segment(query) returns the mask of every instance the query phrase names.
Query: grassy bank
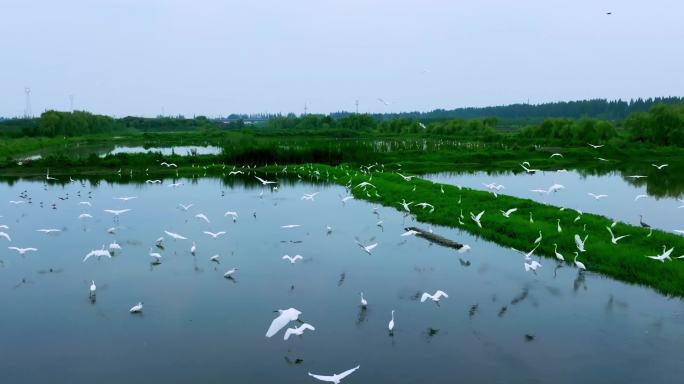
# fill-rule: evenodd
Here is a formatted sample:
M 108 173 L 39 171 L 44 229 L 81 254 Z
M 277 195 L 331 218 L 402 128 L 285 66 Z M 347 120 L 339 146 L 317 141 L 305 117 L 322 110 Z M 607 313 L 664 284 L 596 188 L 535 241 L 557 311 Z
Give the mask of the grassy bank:
M 401 200 L 416 202 L 427 202 L 435 206 L 434 212 L 411 205 L 411 211 L 419 221 L 466 230 L 470 233 L 503 246 L 515 248 L 526 252 L 534 248 L 534 241 L 542 231 L 543 239 L 535 254 L 554 258 L 554 243 L 558 243 L 558 250 L 570 264 L 577 250 L 573 235 L 589 236 L 586 245 L 587 252 L 580 253 L 579 260 L 584 263 L 589 271 L 599 273 L 625 282 L 647 285 L 665 294 L 684 296 L 684 260 L 676 260 L 663 263 L 645 257 L 660 254 L 664 245 L 675 248 L 674 257 L 684 253 L 684 237 L 656 230 L 647 238 L 648 230 L 619 222 L 613 229 L 616 235 L 630 235 L 615 245 L 611 243 L 611 238 L 606 228 L 611 225 L 612 220 L 598 215 L 584 213 L 577 222 L 578 213 L 572 210 L 560 211 L 559 207 L 541 204 L 531 200 L 501 195 L 497 198 L 490 193 L 434 183 L 419 179 L 414 179 L 408 182 L 392 172 L 372 172 L 372 177 L 359 173 L 356 168 L 316 165 L 300 173 L 311 175 L 315 169 L 329 181 L 344 185 L 357 185 L 364 181 L 370 181 L 376 188 L 369 188 L 367 193 L 361 188 L 352 188 L 355 197 L 399 209 Z M 484 210 L 481 229 L 470 218 L 470 211 L 476 214 Z M 514 207 L 519 209 L 507 219 L 500 212 Z M 561 220 L 562 233 L 557 232 L 557 219 Z M 458 222 L 462 210 L 464 226 Z M 535 220 L 532 224 L 528 218 L 531 212 Z M 545 268 L 549 269 L 552 262 L 545 262 Z M 523 258 L 521 254 L 520 266 L 523 270 Z M 380 196 L 375 196 L 375 189 Z

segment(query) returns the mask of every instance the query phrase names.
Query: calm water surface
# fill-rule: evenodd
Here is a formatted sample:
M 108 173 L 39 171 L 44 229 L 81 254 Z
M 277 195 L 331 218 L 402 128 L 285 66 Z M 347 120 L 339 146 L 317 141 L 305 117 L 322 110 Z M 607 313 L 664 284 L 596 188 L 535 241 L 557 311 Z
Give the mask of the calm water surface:
M 522 255 L 454 230 L 435 227 L 435 232 L 472 245 L 472 252 L 463 254 L 431 244 L 420 238 L 399 236 L 410 220 L 392 208 L 378 208 L 379 219 L 367 202 L 351 200 L 343 207 L 338 196 L 346 193 L 341 187 L 298 183 L 281 185 L 277 192 L 266 191 L 260 199 L 261 187 L 227 186 L 217 179 L 197 179 L 175 189 L 162 185 L 116 184 L 45 186 L 39 180 L 0 184 L 0 224 L 8 225 L 12 243 L 0 238 L 0 301 L 2 305 L 0 355 L 2 383 L 66 382 L 71 383 L 315 383 L 306 373 L 330 374 L 361 365 L 344 383 L 646 383 L 677 383 L 684 377 L 684 302 L 657 294 L 649 288 L 628 285 L 590 273 L 582 274 L 569 265 L 556 269 L 556 262 L 544 258 L 539 274 L 524 273 Z M 293 307 L 303 312 L 301 318 L 317 330 L 283 341 L 283 330 L 271 339 L 263 337 L 277 310 Z M 162 265 L 152 266 L 147 253 L 164 230 L 180 233 L 190 240 L 165 240 Z M 81 261 L 85 254 L 115 240 L 124 248 L 111 259 Z M 438 305 L 416 301 L 416 294 L 441 289 L 450 295 Z M 368 256 L 354 242 L 354 237 L 380 243 Z M 23 257 L 5 248 L 10 245 L 40 249 Z M 305 261 L 294 265 L 280 259 L 285 254 L 303 254 Z M 397 311 L 394 337 L 386 332 L 392 308 Z M 98 284 L 96 301 L 89 300 L 88 289 L 91 278 Z M 117 220 L 102 210 L 132 208 Z M 133 315 L 127 311 L 139 301 L 145 302 L 142 315 Z M 46 235 L 36 232 L 37 228 L 62 228 L 61 234 Z M 33 203 L 9 204 L 8 200 L 19 200 L 25 190 Z M 361 290 L 370 303 L 367 312 L 358 307 Z M 202 232 L 206 230 L 228 232 L 214 241 Z M 224 271 L 238 266 L 234 282 L 223 277 Z M 303 193 L 320 192 L 314 202 L 300 200 Z M 237 210 L 240 216 L 235 224 L 222 213 Z M 210 224 L 193 217 L 199 212 L 208 215 Z M 552 199 L 560 199 L 575 192 L 566 189 Z M 191 240 L 197 243 L 197 256 L 190 255 Z M 94 219 L 78 220 L 82 212 L 92 213 Z M 138 197 L 125 203 L 113 198 L 124 196 Z M 213 254 L 220 254 L 221 264 L 208 261 Z M 178 204 L 196 204 L 185 213 Z M 284 230 L 285 224 L 301 224 L 299 228 Z M 92 202 L 92 208 L 77 204 L 80 200 Z M 326 225 L 332 226 L 333 233 L 326 236 Z M 105 230 L 117 225 L 114 236 Z M 512 192 L 512 182 L 501 180 Z M 649 215 L 653 222 L 667 219 Z M 375 225 L 382 218 L 384 230 Z
M 534 174 L 492 173 L 481 172 L 467 173 L 441 173 L 424 176 L 427 180 L 482 190 L 488 189 L 482 184 L 496 183 L 505 185 L 500 193 L 517 197 L 531 199 L 536 201 L 561 207 L 566 207 L 602 215 L 620 221 L 638 226 L 642 214 L 644 222 L 656 228 L 671 232 L 676 229 L 684 229 L 684 208 L 677 207 L 684 206 L 684 202 L 678 201 L 682 197 L 662 197 L 648 189 L 648 181 L 643 179 L 637 183 L 631 183 L 618 173 L 612 173 L 601 175 L 582 174 L 576 171 L 560 172 L 538 172 Z M 535 189 L 547 189 L 556 182 L 566 188 L 548 195 L 530 192 Z M 599 200 L 593 198 L 588 193 L 609 195 Z M 647 195 L 647 197 L 634 200 L 639 195 Z

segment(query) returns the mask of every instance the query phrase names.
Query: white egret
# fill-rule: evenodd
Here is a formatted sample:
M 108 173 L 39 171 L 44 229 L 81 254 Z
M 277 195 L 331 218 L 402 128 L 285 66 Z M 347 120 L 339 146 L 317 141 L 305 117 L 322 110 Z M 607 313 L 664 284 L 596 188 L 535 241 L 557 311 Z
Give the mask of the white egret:
M 635 202 L 639 200 L 639 199 L 646 198 L 649 196 L 645 194 L 639 194 L 641 195 L 637 195 L 634 200 Z
M 86 205 L 90 207 L 93 205 L 90 202 L 86 201 L 82 201 L 77 204 L 82 205 Z
M 555 256 L 558 260 L 563 261 L 565 260 L 563 255 L 557 251 L 557 245 L 558 244 L 554 243 L 554 252 Z
M 625 235 L 617 237 L 615 237 L 611 228 L 612 227 L 606 227 L 606 228 L 609 232 L 611 236 L 611 241 L 613 244 L 617 244 L 618 241 L 631 235 Z
M 550 157 L 550 158 L 557 157 L 562 157 L 560 158 L 565 157 L 560 153 L 553 153 Z
M 409 176 L 401 175 L 403 174 L 397 172 L 397 176 L 398 174 L 403 180 L 409 182 L 407 181 L 411 181 L 412 177 L 413 178 L 417 176 Z
M 237 268 L 233 268 L 225 272 L 223 276 L 226 278 L 232 278 L 233 274 L 239 269 Z
M 116 250 L 120 250 L 122 249 L 120 245 L 115 241 L 111 243 L 110 243 L 108 248 L 109 248 L 110 251 Z
M 340 384 L 342 379 L 348 376 L 360 368 L 360 365 L 353 368 L 338 374 L 334 374 L 331 376 L 319 375 L 313 374 L 309 372 L 309 376 L 313 377 L 321 381 L 330 382 L 334 384 Z M 379 100 L 387 105 L 388 104 L 380 99 Z
M 86 255 L 83 260 L 83 262 L 87 261 L 90 257 L 100 257 L 105 256 L 109 258 L 111 258 L 111 253 L 107 250 L 106 250 L 104 245 L 102 245 L 102 249 L 97 250 L 93 250 Z
M 510 215 L 518 210 L 516 209 L 518 208 L 513 208 L 506 211 L 501 211 L 502 215 L 507 218 L 510 218 Z
M 537 262 L 536 260 L 532 260 L 532 261 L 528 263 L 526 261 L 524 264 L 525 271 L 527 272 L 531 270 L 535 272 L 538 268 L 542 267 L 541 263 Z
M 24 255 L 28 252 L 33 252 L 38 251 L 38 249 L 30 247 L 28 248 L 23 248 L 15 247 L 11 246 L 13 247 L 8 247 L 8 249 L 17 251 L 20 255 Z
M 93 218 L 93 216 L 87 213 L 83 213 L 78 216 L 79 219 L 88 219 Z
M 395 321 L 394 316 L 395 310 L 392 310 L 391 313 L 391 319 L 388 325 L 388 329 L 391 335 L 392 333 L 393 335 L 393 330 L 395 326 Z
M 539 230 L 539 236 L 535 239 L 534 244 L 539 245 L 541 242 L 543 237 L 542 234 L 541 230 Z
M 187 240 L 187 238 L 179 234 L 167 231 L 166 229 L 164 232 L 164 233 L 175 240 Z M 162 239 L 163 241 L 163 238 Z
M 575 256 L 574 259 L 574 263 L 577 268 L 581 270 L 586 270 L 586 267 L 583 262 L 577 261 L 578 256 L 578 252 L 574 252 Z
M 210 223 L 210 221 L 206 215 L 202 213 L 198 213 L 200 214 L 196 214 L 194 217 L 205 221 L 206 223 Z
M 599 195 L 590 192 L 590 193 L 587 194 L 592 197 L 596 200 L 600 200 L 600 199 L 608 197 L 608 195 L 602 194 L 597 194 Z
M 669 249 L 670 250 L 666 250 L 666 246 L 663 246 L 663 252 L 660 254 L 656 256 L 645 256 L 647 257 L 658 261 L 663 262 L 666 260 L 672 260 L 670 256 L 674 249 L 674 247 Z
M 91 284 L 89 289 L 90 293 L 90 297 L 95 296 L 96 292 L 96 285 L 94 281 L 95 280 L 91 280 Z
M 215 233 L 208 231 L 204 231 L 203 233 L 208 235 L 215 239 L 222 235 L 226 234 L 226 232 L 224 231 L 220 231 Z
M 141 313 L 143 309 L 143 304 L 144 303 L 140 302 L 139 303 L 130 308 L 129 312 L 132 313 Z
M 305 330 L 309 330 L 314 331 L 315 329 L 313 326 L 307 323 L 303 323 L 301 326 L 293 328 L 289 328 L 285 330 L 284 336 L 284 340 L 288 340 L 291 334 L 292 335 L 296 335 L 300 336 L 303 334 Z
M 424 209 L 429 208 L 430 208 L 430 213 L 434 212 L 435 209 L 433 205 L 426 202 L 422 202 L 415 205 L 418 206 Z
M 287 224 L 289 225 L 284 225 L 280 227 L 284 229 L 289 229 L 301 227 L 301 225 L 297 224 Z
M 190 253 L 194 256 L 196 252 L 196 244 L 194 240 L 190 249 Z
M 403 198 L 401 203 L 399 203 L 403 208 L 405 211 L 410 213 L 410 208 L 409 206 L 414 203 L 412 202 L 406 202 Z
M 557 232 L 560 233 L 562 232 L 562 228 L 560 224 L 560 219 L 557 219 Z
M 293 321 L 297 321 L 299 316 L 303 313 L 294 308 L 290 308 L 285 310 L 278 310 L 279 316 L 275 318 L 272 322 L 265 335 L 265 336 L 269 338 L 276 334 L 290 322 Z
M 254 177 L 259 181 L 265 186 L 271 184 L 275 184 L 278 182 L 273 181 L 269 181 L 261 178 L 257 176 Z
M 413 230 L 407 230 L 407 231 L 400 235 L 400 236 L 404 237 L 408 236 L 412 236 L 417 234 L 420 232 Z
M 61 232 L 61 230 L 59 229 L 54 229 L 50 228 L 52 229 L 39 229 L 35 231 L 43 233 L 47 234 Z
M 284 260 L 288 260 L 291 264 L 295 264 L 298 260 L 303 260 L 303 258 L 302 256 L 297 254 L 293 257 L 288 255 L 285 255 L 280 259 Z
M 420 302 L 422 303 L 429 299 L 435 302 L 439 302 L 440 301 L 442 297 L 447 298 L 449 297 L 445 292 L 441 290 L 437 290 L 434 294 L 430 294 L 426 292 L 423 293 L 421 297 Z
M 478 215 L 474 215 L 471 211 L 470 214 L 471 218 L 478 226 L 478 227 L 482 228 L 481 221 L 480 221 L 485 211 L 481 211 Z
M 580 252 L 584 252 L 586 251 L 585 247 L 585 243 L 588 237 L 588 235 L 586 235 L 584 239 L 580 239 L 582 238 L 577 234 L 576 233 L 574 238 L 577 247 Z
M 229 216 L 231 216 L 233 219 L 233 221 L 237 220 L 237 219 L 239 216 L 237 212 L 233 211 L 227 211 L 224 213 L 224 217 Z
M 374 243 L 369 245 L 364 245 L 358 241 L 356 241 L 356 244 L 360 246 L 366 253 L 370 255 L 372 250 L 376 247 L 377 247 L 378 243 Z
M 127 201 L 132 200 L 137 198 L 138 197 L 131 196 L 127 196 L 125 197 L 119 197 L 113 198 L 116 200 Z
M 219 263 L 220 261 L 220 257 L 218 254 L 211 256 L 209 260 L 213 262 Z
M 124 213 L 131 211 L 131 209 L 114 210 L 110 209 L 105 209 L 104 212 L 110 213 L 116 216 L 118 216 Z
M 179 204 L 179 206 L 183 211 L 187 211 L 193 206 L 195 205 L 191 203 L 186 205 L 182 204 Z
M 314 201 L 314 199 L 317 194 L 319 194 L 319 192 L 314 192 L 316 193 L 304 194 L 301 198 L 301 200 L 305 200 Z
M 368 306 L 368 302 L 367 301 L 364 297 L 364 296 L 363 292 L 360 292 L 360 301 L 362 308 L 366 308 Z
M 375 188 L 376 188 L 375 185 L 374 185 L 369 182 L 362 182 L 360 183 L 353 188 L 364 188 L 368 186 Z
M 659 170 L 661 170 L 665 167 L 669 166 L 669 164 L 661 164 L 659 165 L 655 164 L 651 164 L 651 165 Z
M 471 250 L 471 246 L 467 244 L 463 244 L 461 248 L 459 248 L 457 252 L 460 253 L 465 253 Z
M 161 263 L 162 257 L 163 256 L 159 253 L 155 252 L 154 253 L 152 248 L 150 248 L 149 251 L 149 256 L 153 258 L 153 263 L 157 264 Z
M 602 147 L 605 145 L 596 145 L 589 143 L 588 144 L 589 146 L 595 149 L 597 149 Z

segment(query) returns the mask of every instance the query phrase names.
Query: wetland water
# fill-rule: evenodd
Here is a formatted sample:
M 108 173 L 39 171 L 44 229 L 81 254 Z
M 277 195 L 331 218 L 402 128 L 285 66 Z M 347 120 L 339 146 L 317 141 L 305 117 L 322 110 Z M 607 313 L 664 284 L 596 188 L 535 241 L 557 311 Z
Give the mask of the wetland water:
M 684 375 L 684 304 L 680 299 L 665 297 L 648 288 L 629 285 L 590 273 L 581 274 L 568 264 L 558 269 L 556 262 L 545 258 L 537 274 L 524 271 L 522 255 L 454 229 L 434 227 L 434 232 L 473 246 L 470 252 L 462 254 L 415 237 L 400 237 L 406 224 L 418 225 L 396 210 L 380 206 L 376 215 L 371 204 L 354 199 L 342 206 L 343 187 L 298 182 L 281 184 L 277 192 L 240 184 L 227 185 L 218 179 L 179 180 L 180 187 L 134 183 L 54 184 L 26 180 L 0 184 L 0 224 L 8 225 L 11 243 L 0 237 L 0 302 L 3 308 L 0 371 L 6 383 L 66 382 L 73 383 L 315 383 L 306 373 L 331 374 L 361 365 L 344 383 L 565 383 L 588 382 L 617 383 L 677 383 Z M 270 339 L 264 336 L 278 309 L 297 308 L 317 330 L 283 341 L 283 330 Z M 116 240 L 123 248 L 111 258 L 82 260 L 88 252 Z M 438 305 L 416 300 L 418 294 L 441 289 L 450 295 Z M 369 256 L 353 241 L 357 235 L 362 242 L 380 243 Z M 38 251 L 21 256 L 6 246 L 35 247 Z M 161 265 L 151 266 L 150 247 L 164 256 Z M 558 179 L 569 188 L 551 197 L 551 202 L 571 194 L 569 180 Z M 393 338 L 388 335 L 387 325 L 394 308 L 396 324 Z M 116 220 L 103 209 L 131 209 Z M 305 260 L 293 265 L 280 257 L 301 254 Z M 93 279 L 98 287 L 95 302 L 89 299 L 88 287 Z M 143 314 L 130 314 L 128 310 L 141 300 L 144 304 Z M 181 234 L 190 240 L 171 240 L 163 230 Z M 646 216 L 655 223 L 671 225 L 667 217 Z M 223 215 L 228 209 L 240 213 L 236 223 Z M 58 228 L 62 232 L 47 235 L 35 231 L 41 228 Z M 365 312 L 359 306 L 361 290 L 370 304 Z M 515 194 L 514 182 L 499 179 L 507 188 L 506 193 Z M 321 192 L 313 201 L 301 200 L 303 193 Z M 224 272 L 237 266 L 234 281 L 223 277 Z M 164 250 L 154 247 L 155 239 L 165 235 Z M 202 231 L 227 231 L 215 240 Z M 195 257 L 189 252 L 193 239 L 198 246 Z M 525 189 L 539 184 L 524 177 Z M 220 265 L 208 260 L 214 254 L 220 255 Z M 77 217 L 86 211 L 94 218 L 81 220 Z M 211 223 L 193 217 L 203 212 Z M 138 197 L 127 202 L 114 199 L 126 196 Z M 178 204 L 195 204 L 186 212 Z M 286 224 L 300 224 L 299 228 L 283 229 Z M 489 176 L 476 183 L 498 180 Z M 117 227 L 115 234 L 106 233 L 109 227 Z M 375 225 L 383 219 L 384 229 Z
M 684 206 L 684 202 L 677 201 L 684 195 L 684 191 L 677 189 L 684 175 L 673 176 L 669 175 L 656 186 L 651 187 L 648 183 L 655 182 L 644 178 L 634 182 L 616 172 L 599 175 L 586 174 L 575 171 L 566 172 L 539 172 L 532 174 L 504 172 L 500 173 L 475 172 L 471 173 L 440 173 L 423 176 L 426 180 L 481 190 L 488 190 L 483 184 L 497 183 L 505 186 L 499 193 L 557 206 L 571 208 L 601 215 L 633 225 L 639 226 L 641 214 L 644 221 L 655 228 L 671 232 L 677 229 L 684 229 L 684 208 L 677 207 Z M 554 193 L 542 194 L 530 191 L 536 189 L 547 189 L 555 183 L 562 184 L 565 188 Z M 599 200 L 593 198 L 588 193 L 609 195 Z M 638 195 L 647 195 L 647 196 L 634 201 Z M 658 178 L 657 174 L 648 177 Z

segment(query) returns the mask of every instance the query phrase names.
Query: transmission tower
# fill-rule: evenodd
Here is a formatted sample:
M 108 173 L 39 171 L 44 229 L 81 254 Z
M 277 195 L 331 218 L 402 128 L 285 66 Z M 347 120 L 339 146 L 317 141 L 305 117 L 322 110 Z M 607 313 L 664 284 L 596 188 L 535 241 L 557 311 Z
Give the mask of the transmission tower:
M 25 105 L 24 118 L 28 118 L 32 117 L 31 100 L 30 95 L 31 95 L 31 91 L 30 87 L 25 87 Z
M 356 114 L 360 113 L 359 112 L 359 100 L 357 100 L 359 99 L 355 100 Z

